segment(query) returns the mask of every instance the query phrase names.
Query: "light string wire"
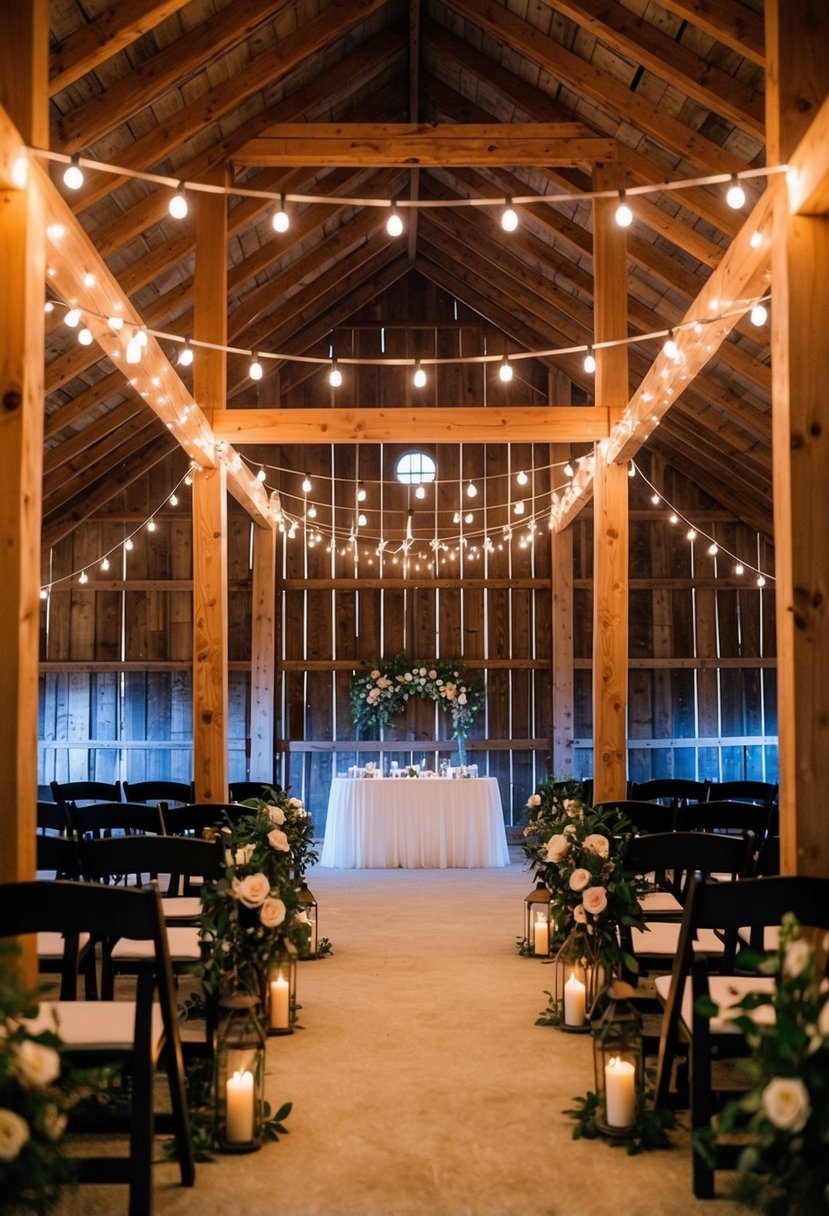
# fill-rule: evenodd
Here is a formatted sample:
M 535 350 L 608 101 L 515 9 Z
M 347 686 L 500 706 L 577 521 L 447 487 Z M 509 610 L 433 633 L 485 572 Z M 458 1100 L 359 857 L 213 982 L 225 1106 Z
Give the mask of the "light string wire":
M 288 202 L 313 204 L 359 206 L 390 209 L 394 206 L 401 209 L 420 210 L 437 208 L 488 207 L 586 201 L 596 199 L 619 199 L 620 190 L 576 191 L 539 195 L 507 195 L 490 198 L 443 200 L 376 198 L 306 194 L 278 191 L 257 190 L 240 185 L 225 186 L 120 166 L 91 158 L 28 145 L 22 150 L 40 159 L 134 179 L 184 192 L 218 194 L 230 197 L 257 198 L 280 203 Z M 671 180 L 624 187 L 624 195 L 628 197 L 681 190 L 710 185 L 732 184 L 736 181 L 770 177 L 788 171 L 787 163 L 683 179 Z

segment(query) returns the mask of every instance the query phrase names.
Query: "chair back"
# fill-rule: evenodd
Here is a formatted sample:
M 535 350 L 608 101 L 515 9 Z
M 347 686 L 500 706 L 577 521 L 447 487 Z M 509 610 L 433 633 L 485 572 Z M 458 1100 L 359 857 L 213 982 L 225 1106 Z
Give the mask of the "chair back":
M 72 802 L 117 802 L 121 800 L 120 782 L 109 783 L 90 780 L 83 780 L 67 782 L 60 782 L 53 780 L 50 784 L 55 802 L 65 806 Z
M 80 838 L 92 833 L 119 831 L 132 834 L 139 833 L 164 834 L 165 828 L 163 815 L 160 807 L 120 802 L 113 803 L 96 803 L 84 806 L 69 805 L 69 817 L 74 833 Z
M 36 823 L 39 834 L 47 832 L 62 835 L 71 829 L 66 807 L 55 802 L 37 800 Z
M 193 783 L 161 779 L 138 782 L 123 781 L 123 793 L 126 801 L 134 803 L 146 803 L 157 804 L 162 801 L 169 803 L 190 804 L 193 799 Z
M 178 836 L 161 836 L 143 835 L 82 840 L 79 845 L 80 870 L 87 881 L 107 881 L 112 874 L 135 876 L 135 886 L 143 886 L 143 875 L 165 874 L 203 877 L 205 881 L 215 881 L 225 873 L 224 851 L 220 840 L 204 840 Z
M 72 837 L 42 834 L 36 835 L 36 865 L 38 872 L 47 872 L 59 879 L 77 880 L 80 873 L 77 841 Z
M 676 813 L 673 807 L 667 807 L 653 802 L 629 800 L 619 800 L 597 804 L 596 810 L 616 809 L 632 824 L 637 833 L 661 833 L 673 831 Z
M 711 801 L 692 804 L 677 810 L 677 827 L 682 831 L 724 832 L 737 833 L 745 831 L 754 831 L 759 847 L 776 825 L 775 807 L 736 801 Z
M 248 799 L 255 798 L 270 802 L 274 792 L 278 794 L 283 792 L 281 786 L 275 782 L 243 781 L 229 783 L 229 795 L 231 802 L 242 802 Z
M 708 800 L 713 801 L 737 801 L 750 802 L 770 806 L 777 803 L 778 795 L 778 787 L 776 783 L 748 780 L 733 781 L 717 783 L 709 783 L 708 792 Z
M 752 868 L 755 837 L 750 831 L 740 835 L 713 834 L 698 832 L 670 832 L 655 834 L 645 834 L 629 838 L 625 851 L 625 867 L 639 874 L 655 873 L 659 883 L 684 905 L 686 901 L 690 881 L 693 875 L 728 874 L 734 880 L 744 877 Z
M 167 835 L 189 835 L 201 833 L 207 828 L 221 828 L 237 822 L 241 816 L 252 813 L 251 808 L 233 803 L 201 803 L 175 807 L 161 806 Z
M 706 801 L 708 789 L 708 783 L 688 779 L 676 778 L 659 778 L 639 783 L 631 782 L 629 795 L 630 799 L 636 801 L 654 801 L 673 808 L 692 802 Z

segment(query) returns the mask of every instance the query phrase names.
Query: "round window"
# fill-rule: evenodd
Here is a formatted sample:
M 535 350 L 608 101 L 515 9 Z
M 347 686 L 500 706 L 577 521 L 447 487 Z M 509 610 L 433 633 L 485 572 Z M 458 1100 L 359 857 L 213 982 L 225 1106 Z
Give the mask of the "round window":
M 419 451 L 405 453 L 398 459 L 395 469 L 396 479 L 406 485 L 414 485 L 434 481 L 436 476 L 436 465 L 434 459 L 427 454 Z

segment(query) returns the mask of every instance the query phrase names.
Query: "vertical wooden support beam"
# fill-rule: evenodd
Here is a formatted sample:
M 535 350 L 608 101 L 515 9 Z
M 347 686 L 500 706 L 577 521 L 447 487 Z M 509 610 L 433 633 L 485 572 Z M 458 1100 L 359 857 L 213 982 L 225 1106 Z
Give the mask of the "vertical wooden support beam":
M 573 622 L 573 528 L 551 532 L 552 629 L 552 775 L 558 778 L 572 777 L 574 769 L 574 645 Z M 548 401 L 566 405 L 571 403 L 571 381 L 562 372 L 548 376 Z M 570 460 L 572 450 L 568 444 L 551 444 L 550 461 L 553 466 Z M 561 469 L 552 468 L 551 485 L 562 480 Z
M 786 190 L 781 189 L 775 202 L 772 254 L 772 370 L 773 442 L 781 837 L 781 864 L 784 872 L 829 877 L 829 836 L 826 829 L 826 793 L 829 788 L 829 552 L 825 536 L 829 510 L 829 436 L 825 400 L 829 371 L 829 346 L 823 338 L 823 320 L 829 310 L 829 215 L 792 215 Z M 829 91 L 829 9 L 817 0 L 766 0 L 768 164 L 788 161 Z
M 35 873 L 35 835 L 37 784 L 37 757 L 40 541 L 42 498 L 45 237 L 41 202 L 34 186 L 15 183 L 15 164 L 25 143 L 48 146 L 48 8 L 46 0 L 23 0 L 0 6 L 0 287 L 0 550 L 3 559 L 0 583 L 0 634 L 4 642 L 0 676 L 0 772 L 3 778 L 3 848 L 0 852 L 0 882 L 32 879 Z M 21 968 L 26 983 L 36 981 L 37 965 L 32 940 L 25 944 Z
M 200 472 L 194 479 L 193 508 L 193 610 L 194 632 L 193 659 L 193 738 L 195 792 L 197 801 L 225 801 L 228 791 L 228 666 L 227 489 L 226 468 L 221 460 L 217 468 Z M 196 201 L 196 252 L 194 278 L 194 328 L 199 337 L 226 346 L 227 280 L 227 201 L 224 195 L 198 194 Z M 226 356 L 223 350 L 199 350 L 194 361 L 194 395 L 209 420 L 214 410 L 224 407 L 226 383 Z
M 600 443 L 595 452 L 594 483 L 593 694 L 594 800 L 598 802 L 625 797 L 627 776 L 626 753 L 628 670 L 628 478 L 625 464 L 607 464 Z M 627 336 L 626 244 L 624 230 L 615 223 L 616 199 L 595 199 L 594 205 L 594 333 L 596 342 Z M 626 345 L 596 352 L 596 406 L 624 409 L 628 396 L 628 355 Z M 606 190 L 624 185 L 619 166 L 598 166 L 594 172 L 594 190 Z
M 275 757 L 274 702 L 275 690 L 276 602 L 276 533 L 274 529 L 258 527 L 254 530 L 253 560 L 250 729 L 251 736 L 250 779 L 270 782 L 274 780 Z

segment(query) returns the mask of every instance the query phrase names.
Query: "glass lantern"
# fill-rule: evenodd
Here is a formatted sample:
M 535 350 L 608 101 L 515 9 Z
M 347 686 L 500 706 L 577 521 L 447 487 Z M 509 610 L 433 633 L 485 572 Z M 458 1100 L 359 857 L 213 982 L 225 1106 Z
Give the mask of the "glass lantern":
M 555 925 L 552 916 L 550 893 L 543 882 L 539 881 L 536 886 L 525 899 L 525 928 L 524 935 L 528 955 L 538 957 L 549 957 L 552 948 Z
M 221 1000 L 215 1067 L 215 1107 L 219 1145 L 223 1151 L 243 1153 L 257 1150 L 261 1145 L 264 1094 L 265 1044 L 261 1005 L 256 997 L 239 994 Z
M 599 1099 L 596 1124 L 605 1135 L 622 1136 L 627 1134 L 635 1123 L 640 1096 L 643 1092 L 644 1058 L 641 1015 L 632 1002 L 636 990 L 622 980 L 614 980 L 607 991 L 602 1010 L 592 1020 L 595 1089 Z
M 557 1025 L 563 1030 L 585 1034 L 590 1030 L 589 1017 L 597 996 L 606 985 L 606 970 L 593 956 L 590 949 L 591 945 L 583 928 L 576 925 L 558 951 L 554 959 L 553 998 L 558 1018 Z
M 267 1034 L 273 1036 L 292 1034 L 296 1017 L 297 1002 L 296 995 L 296 955 L 286 953 L 276 962 L 272 964 L 268 976 L 266 997 L 267 1009 Z
M 312 959 L 318 957 L 318 905 L 306 882 L 302 880 L 298 891 L 299 911 L 305 913 L 311 926 L 311 931 L 307 947 L 299 953 L 302 959 Z

